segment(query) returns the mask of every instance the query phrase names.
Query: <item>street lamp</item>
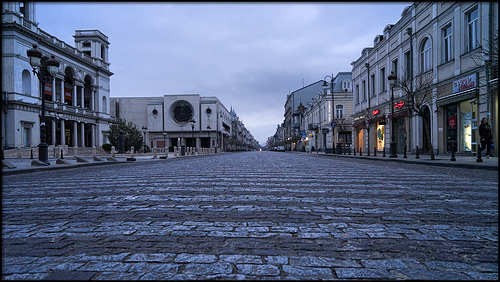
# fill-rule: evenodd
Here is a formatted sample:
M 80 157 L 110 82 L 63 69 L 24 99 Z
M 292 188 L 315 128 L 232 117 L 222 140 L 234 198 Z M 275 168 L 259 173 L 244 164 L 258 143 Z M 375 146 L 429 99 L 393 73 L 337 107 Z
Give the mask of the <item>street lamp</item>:
M 194 139 L 194 128 L 196 121 L 193 119 L 192 118 L 189 122 L 191 123 L 192 133 L 192 144 L 194 148 L 195 146 L 196 147 L 195 142 Z M 196 148 L 195 149 L 196 152 Z
M 397 76 L 393 73 L 395 72 L 391 72 L 391 73 L 388 77 L 388 78 L 392 93 L 391 96 L 391 134 L 390 149 L 390 153 L 389 157 L 392 158 L 396 158 L 398 157 L 396 153 L 396 144 L 394 132 L 395 131 L 394 122 L 394 87 L 396 86 L 397 82 Z
M 144 153 L 146 153 L 146 136 L 147 130 L 148 128 L 144 126 L 143 125 L 142 129 L 144 136 L 144 141 L 143 139 L 144 147 Z
M 331 108 L 332 114 L 331 124 L 332 130 L 332 154 L 335 154 L 335 122 L 334 118 L 335 114 L 334 100 L 333 81 L 333 73 L 332 76 L 328 75 L 324 78 L 322 86 L 323 86 L 325 94 L 326 96 L 327 92 L 328 83 L 326 80 L 327 77 L 330 78 L 330 90 L 332 98 Z
M 42 53 L 37 49 L 37 45 L 33 43 L 33 49 L 29 49 L 27 52 L 27 55 L 34 74 L 37 76 L 42 85 L 40 93 L 40 97 L 42 101 L 40 129 L 39 159 L 39 161 L 49 165 L 48 156 L 48 146 L 46 142 L 45 108 L 44 89 L 46 83 L 52 83 L 53 79 L 57 73 L 59 66 L 59 62 L 55 60 L 55 56 L 53 54 L 49 60 L 47 57 L 42 57 Z

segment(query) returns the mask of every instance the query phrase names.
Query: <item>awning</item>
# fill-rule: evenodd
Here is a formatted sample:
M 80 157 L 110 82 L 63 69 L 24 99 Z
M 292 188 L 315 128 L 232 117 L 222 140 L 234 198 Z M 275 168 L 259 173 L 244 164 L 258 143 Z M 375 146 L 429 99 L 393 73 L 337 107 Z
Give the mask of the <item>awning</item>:
M 441 106 L 450 104 L 466 100 L 475 98 L 477 94 L 477 88 L 473 88 L 475 89 L 471 89 L 460 92 L 441 98 L 439 98 L 436 102 L 436 106 Z

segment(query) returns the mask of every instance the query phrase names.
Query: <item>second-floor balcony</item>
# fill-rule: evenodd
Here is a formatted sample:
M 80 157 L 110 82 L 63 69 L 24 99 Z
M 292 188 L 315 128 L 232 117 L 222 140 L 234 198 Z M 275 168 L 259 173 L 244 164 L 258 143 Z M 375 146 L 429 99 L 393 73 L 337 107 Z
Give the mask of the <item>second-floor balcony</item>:
M 308 130 L 316 130 L 318 129 L 318 125 L 313 123 L 309 123 L 311 124 L 308 124 Z
M 300 127 L 300 123 L 293 123 L 293 128 L 295 129 L 299 129 Z

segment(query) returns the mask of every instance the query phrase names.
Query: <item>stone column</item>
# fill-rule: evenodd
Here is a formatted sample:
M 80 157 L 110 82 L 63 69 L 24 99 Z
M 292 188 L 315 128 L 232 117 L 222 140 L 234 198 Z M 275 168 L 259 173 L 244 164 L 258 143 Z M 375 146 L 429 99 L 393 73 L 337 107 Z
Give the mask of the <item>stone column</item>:
M 64 84 L 64 80 L 61 80 L 61 103 L 64 103 L 65 101 Z
M 85 123 L 81 122 L 83 123 L 80 123 L 81 133 L 80 139 L 81 143 L 81 147 L 86 147 L 85 144 Z
M 73 88 L 72 99 L 72 106 L 76 107 L 77 105 L 77 87 L 76 82 Z
M 55 102 L 56 100 L 56 87 L 55 89 L 56 83 L 56 78 L 54 77 L 52 81 L 52 88 L 51 86 L 52 90 L 51 88 L 52 96 L 52 101 Z
M 95 146 L 97 145 L 95 141 L 95 135 L 96 125 L 92 124 L 90 124 L 90 135 L 91 133 L 90 144 L 91 142 L 90 146 Z
M 97 91 L 91 91 L 91 98 L 90 105 L 89 109 L 95 111 L 97 111 L 97 107 L 95 107 L 95 96 L 97 95 Z
M 73 134 L 72 132 L 73 136 L 72 145 L 73 147 L 77 147 L 78 145 L 78 125 L 77 121 L 73 121 Z
M 61 127 L 61 134 L 60 132 L 61 138 L 61 145 L 66 145 L 65 134 L 65 121 L 61 119 L 60 121 Z
M 81 98 L 80 96 L 81 102 L 81 108 L 84 108 L 84 87 L 82 87 L 81 92 Z
M 52 145 L 56 145 L 56 123 L 55 118 L 51 120 L 52 130 L 51 134 L 52 138 L 51 137 L 52 141 Z

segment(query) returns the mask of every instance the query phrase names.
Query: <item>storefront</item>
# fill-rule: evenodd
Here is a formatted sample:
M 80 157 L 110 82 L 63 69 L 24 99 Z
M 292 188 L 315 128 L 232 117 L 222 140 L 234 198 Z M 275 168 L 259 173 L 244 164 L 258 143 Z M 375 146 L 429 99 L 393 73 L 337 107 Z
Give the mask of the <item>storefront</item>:
M 385 135 L 386 117 L 384 113 L 383 114 L 383 109 L 374 109 L 376 110 L 372 110 L 372 119 L 371 121 L 372 125 L 371 127 L 374 131 L 373 137 L 374 141 L 374 147 L 375 147 L 377 151 L 383 151 L 385 144 L 385 138 L 384 133 Z
M 360 152 L 360 150 L 363 150 L 364 146 L 364 137 L 365 119 L 365 115 L 361 115 L 363 116 L 358 116 L 353 118 L 353 136 L 354 140 L 353 148 L 356 152 Z
M 454 81 L 452 85 L 452 94 L 438 99 L 437 104 L 440 116 L 438 125 L 441 139 L 444 146 L 440 147 L 440 151 L 448 152 L 467 153 L 476 153 L 478 148 L 477 132 L 479 124 L 478 119 L 478 103 L 477 74 L 472 74 Z

